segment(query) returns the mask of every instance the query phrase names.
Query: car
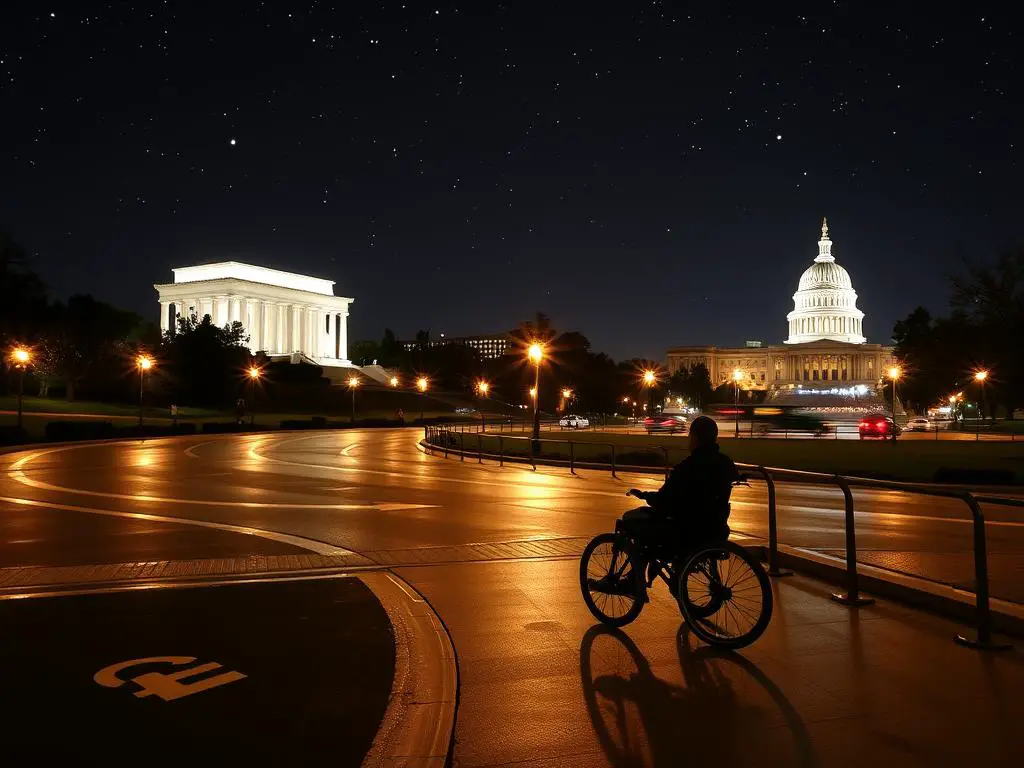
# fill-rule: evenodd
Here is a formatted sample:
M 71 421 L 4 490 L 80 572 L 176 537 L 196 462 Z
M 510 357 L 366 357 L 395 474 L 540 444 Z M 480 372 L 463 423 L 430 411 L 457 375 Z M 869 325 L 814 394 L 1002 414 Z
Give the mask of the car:
M 901 434 L 902 430 L 894 421 L 891 417 L 880 413 L 876 413 L 867 415 L 861 419 L 858 426 L 860 439 L 877 438 L 894 440 Z
M 665 414 L 646 417 L 643 421 L 644 426 L 648 434 L 656 432 L 667 432 L 671 434 L 678 432 L 685 433 L 687 429 L 687 422 L 684 416 Z
M 590 424 L 588 419 L 585 417 L 573 414 L 569 414 L 560 418 L 559 426 L 563 428 L 576 429 L 580 429 L 589 428 Z
M 922 417 L 916 417 L 908 420 L 904 429 L 907 431 L 931 431 L 933 428 L 933 424 L 928 418 Z
M 758 413 L 756 408 L 753 419 L 755 423 L 754 430 L 762 434 L 781 433 L 810 433 L 816 436 L 823 436 L 833 431 L 832 427 L 817 415 L 804 413 L 785 412 L 780 414 L 774 414 Z
M 461 415 L 471 415 L 477 412 L 475 409 L 467 407 L 460 407 L 455 409 L 455 413 Z

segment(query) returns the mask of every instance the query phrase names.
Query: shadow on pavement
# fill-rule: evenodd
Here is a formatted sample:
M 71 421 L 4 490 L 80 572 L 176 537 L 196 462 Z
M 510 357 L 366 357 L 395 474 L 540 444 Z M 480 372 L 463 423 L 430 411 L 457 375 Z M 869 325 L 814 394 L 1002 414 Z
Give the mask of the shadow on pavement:
M 757 665 L 737 653 L 701 646 L 683 623 L 675 640 L 682 677 L 681 686 L 656 675 L 649 662 L 626 632 L 597 624 L 585 633 L 580 650 L 581 681 L 590 721 L 611 765 L 617 768 L 671 765 L 745 765 L 758 754 L 758 744 L 789 742 L 790 765 L 810 768 L 819 764 L 804 722 L 782 691 Z M 674 669 L 665 669 L 665 677 L 674 676 Z

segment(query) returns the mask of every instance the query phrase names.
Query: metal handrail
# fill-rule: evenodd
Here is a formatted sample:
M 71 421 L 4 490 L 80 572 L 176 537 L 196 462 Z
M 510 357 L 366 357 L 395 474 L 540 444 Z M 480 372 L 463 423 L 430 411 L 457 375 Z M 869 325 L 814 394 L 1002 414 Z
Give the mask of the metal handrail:
M 1009 645 L 993 642 L 985 524 L 981 503 L 1024 509 L 1024 499 L 973 494 L 970 490 L 952 489 L 919 484 L 737 463 L 737 468 L 744 472 L 755 472 L 763 478 L 767 486 L 769 540 L 767 556 L 770 576 L 783 576 L 788 574 L 778 567 L 777 503 L 775 483 L 777 479 L 792 480 L 839 487 L 844 495 L 847 589 L 846 593 L 832 595 L 838 602 L 855 607 L 869 604 L 874 601 L 859 594 L 853 488 L 870 488 L 956 499 L 964 502 L 972 513 L 975 569 L 975 606 L 977 637 L 972 639 L 962 634 L 956 636 L 957 642 L 974 648 L 994 650 L 1005 649 Z M 449 426 L 425 425 L 423 442 L 432 449 L 437 448 L 434 439 L 440 434 L 444 435 L 443 443 L 444 453 L 447 459 L 452 431 Z M 533 437 L 499 434 L 499 462 L 504 465 L 504 440 L 530 441 L 531 447 L 529 458 L 535 470 L 537 463 Z M 542 438 L 545 442 L 569 445 L 569 469 L 574 475 L 576 464 L 574 441 Z M 614 443 L 584 441 L 588 444 L 611 447 L 611 475 L 617 478 L 616 447 Z M 664 452 L 666 475 L 668 472 L 668 447 L 655 446 Z M 482 439 L 478 437 L 478 460 L 483 461 Z M 640 471 L 655 471 L 655 467 L 630 467 Z M 462 446 L 463 461 L 466 452 Z M 599 462 L 588 462 L 592 466 Z

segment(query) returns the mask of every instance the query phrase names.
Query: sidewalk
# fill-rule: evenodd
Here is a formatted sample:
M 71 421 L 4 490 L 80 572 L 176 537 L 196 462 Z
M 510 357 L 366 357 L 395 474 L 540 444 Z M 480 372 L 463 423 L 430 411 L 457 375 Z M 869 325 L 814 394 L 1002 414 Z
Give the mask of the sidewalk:
M 1019 648 L 1003 654 L 984 654 L 957 645 L 951 640 L 961 625 L 886 602 L 855 610 L 832 602 L 828 586 L 799 575 L 775 581 L 775 611 L 771 626 L 759 642 L 737 654 L 712 651 L 680 628 L 679 612 L 663 588 L 655 592 L 639 618 L 622 633 L 597 626 L 579 598 L 576 561 L 471 564 L 399 569 L 400 574 L 422 592 L 446 621 L 459 657 L 461 686 L 454 759 L 459 768 L 513 763 L 517 766 L 655 766 L 666 765 L 767 766 L 995 766 L 1024 764 L 1024 743 L 1018 733 L 1024 713 L 1024 659 Z

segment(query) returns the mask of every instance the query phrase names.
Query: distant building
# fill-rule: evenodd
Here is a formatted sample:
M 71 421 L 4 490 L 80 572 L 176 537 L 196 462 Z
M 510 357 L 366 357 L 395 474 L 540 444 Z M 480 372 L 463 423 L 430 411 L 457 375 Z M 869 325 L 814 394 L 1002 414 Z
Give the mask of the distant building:
M 713 387 L 732 382 L 738 370 L 740 389 L 771 390 L 780 395 L 818 394 L 861 396 L 868 392 L 874 392 L 893 361 L 893 347 L 867 343 L 862 331 L 863 312 L 856 307 L 857 296 L 849 274 L 832 256 L 827 221 L 823 221 L 818 255 L 801 276 L 794 297 L 794 310 L 787 315 L 789 335 L 782 345 L 770 345 L 748 340 L 743 347 L 692 346 L 670 348 L 667 353 L 667 366 L 670 374 L 699 363 L 707 367 Z
M 173 283 L 154 285 L 158 293 L 161 331 L 175 328 L 177 317 L 190 316 L 201 319 L 208 314 L 215 325 L 222 326 L 240 321 L 249 337 L 248 347 L 253 352 L 261 351 L 272 357 L 288 357 L 295 361 L 304 358 L 323 366 L 346 367 L 352 366 L 347 357 L 347 321 L 352 298 L 334 296 L 334 281 L 235 262 L 225 262 L 173 269 Z
M 502 357 L 507 351 L 511 343 L 508 334 L 491 334 L 457 337 L 449 337 L 441 333 L 438 338 L 431 338 L 427 346 L 431 348 L 455 344 L 467 346 L 477 352 L 481 359 L 496 359 Z M 420 347 L 420 343 L 415 341 L 402 341 L 401 343 L 406 351 L 414 351 Z

